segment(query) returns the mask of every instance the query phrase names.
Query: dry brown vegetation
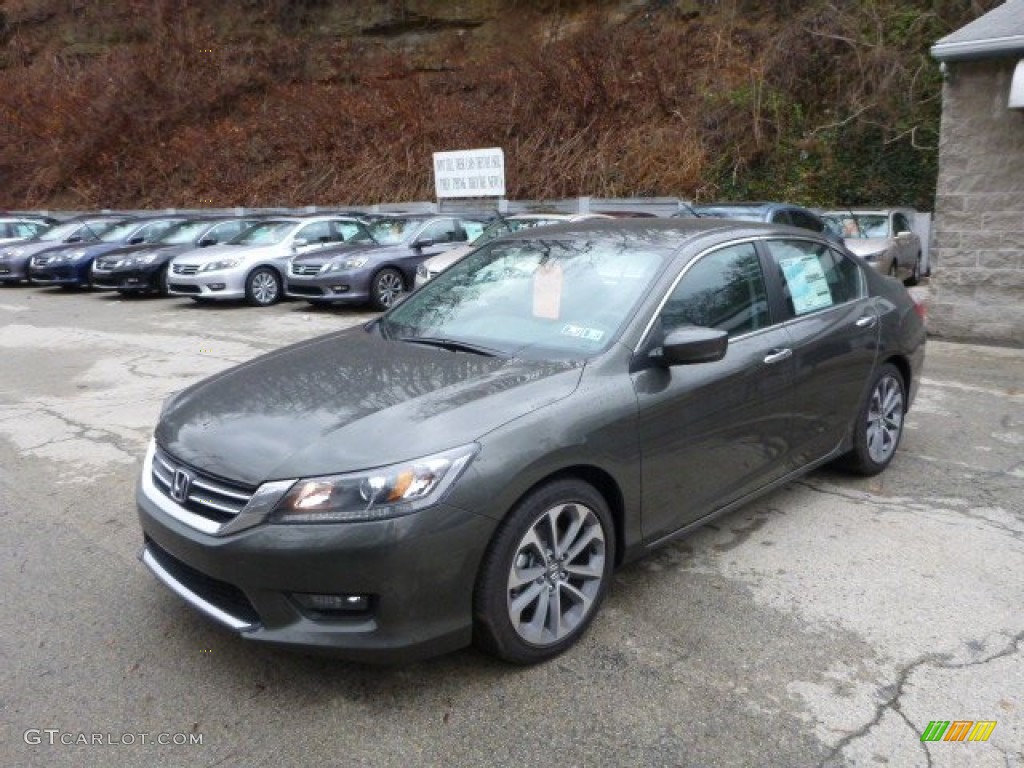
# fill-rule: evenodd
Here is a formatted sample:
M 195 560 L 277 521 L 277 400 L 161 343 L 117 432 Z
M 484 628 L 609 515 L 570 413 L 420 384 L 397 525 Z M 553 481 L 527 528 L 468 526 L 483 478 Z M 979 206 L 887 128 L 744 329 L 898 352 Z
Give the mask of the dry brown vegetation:
M 502 146 L 506 154 L 509 198 L 674 195 L 699 199 L 761 197 L 817 204 L 910 203 L 929 208 L 934 185 L 939 105 L 938 70 L 926 54 L 930 43 L 996 4 L 995 0 L 776 2 L 510 2 L 459 3 L 463 17 L 431 15 L 441 3 L 351 2 L 345 14 L 324 0 L 255 0 L 229 5 L 210 0 L 24 0 L 0 6 L 0 207 L 127 207 L 346 204 L 433 198 L 430 153 L 444 149 Z M 367 24 L 352 23 L 352 6 L 365 6 Z

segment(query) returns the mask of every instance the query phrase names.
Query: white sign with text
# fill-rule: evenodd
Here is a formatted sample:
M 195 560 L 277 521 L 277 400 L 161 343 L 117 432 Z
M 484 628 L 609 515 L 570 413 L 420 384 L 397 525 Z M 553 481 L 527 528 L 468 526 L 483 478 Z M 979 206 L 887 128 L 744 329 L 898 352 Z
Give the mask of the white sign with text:
M 505 193 L 504 154 L 501 148 L 480 149 L 438 152 L 433 153 L 435 188 L 437 198 L 491 197 L 503 197 Z

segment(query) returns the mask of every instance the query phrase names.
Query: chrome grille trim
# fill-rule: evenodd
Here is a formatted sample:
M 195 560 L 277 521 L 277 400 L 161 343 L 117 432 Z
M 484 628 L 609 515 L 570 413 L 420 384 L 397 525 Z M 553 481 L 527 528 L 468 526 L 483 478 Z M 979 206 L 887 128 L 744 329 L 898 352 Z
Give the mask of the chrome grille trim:
M 323 265 L 297 264 L 293 263 L 290 267 L 290 273 L 297 276 L 313 276 L 319 274 L 319 273 Z
M 190 509 L 172 499 L 169 494 L 175 471 L 178 467 L 172 458 L 163 453 L 152 439 L 145 457 L 140 482 L 140 492 L 161 511 L 170 517 L 194 529 L 210 535 L 223 536 L 250 528 L 264 522 L 280 501 L 295 483 L 295 479 L 265 482 L 250 495 L 246 504 L 230 506 L 206 499 L 197 499 L 194 493 L 189 493 L 188 500 L 194 508 Z M 243 494 L 224 485 L 188 467 L 194 478 L 191 485 L 216 488 L 218 494 L 232 494 L 240 499 Z M 219 513 L 220 517 L 202 514 L 204 510 Z M 227 522 L 219 518 L 225 515 L 230 516 Z
M 172 268 L 173 274 L 188 275 L 196 275 L 200 267 L 198 265 L 180 264 L 174 264 Z
M 241 512 L 251 497 L 251 493 L 247 494 L 215 480 L 184 464 L 175 461 L 157 446 L 155 455 L 162 471 L 154 471 L 154 475 L 162 484 L 166 485 L 165 492 L 169 493 L 175 472 L 180 469 L 187 471 L 191 479 L 189 491 L 183 505 L 187 507 L 189 503 L 234 516 Z M 196 488 L 207 492 L 206 494 L 196 493 Z M 192 510 L 201 515 L 202 510 Z

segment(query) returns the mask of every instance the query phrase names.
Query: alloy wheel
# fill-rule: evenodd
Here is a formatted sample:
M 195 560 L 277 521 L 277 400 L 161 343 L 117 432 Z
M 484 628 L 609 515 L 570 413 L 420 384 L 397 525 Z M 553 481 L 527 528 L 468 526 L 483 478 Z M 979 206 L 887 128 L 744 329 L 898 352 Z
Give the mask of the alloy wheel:
M 279 290 L 277 278 L 268 271 L 259 271 L 250 279 L 250 293 L 254 302 L 259 305 L 265 305 L 274 303 L 278 296 Z
M 884 375 L 877 383 L 871 395 L 867 415 L 866 441 L 868 453 L 872 461 L 882 465 L 890 459 L 899 441 L 904 419 L 904 397 L 901 383 L 892 375 Z
M 403 292 L 404 288 L 401 277 L 397 273 L 390 271 L 386 271 L 377 276 L 376 283 L 376 294 L 378 302 L 383 308 L 389 308 L 394 302 L 397 297 Z
M 601 591 L 605 571 L 606 543 L 601 523 L 593 510 L 578 502 L 559 504 L 547 510 L 528 529 L 516 547 L 507 581 L 507 606 L 510 623 L 521 639 L 535 646 L 545 646 L 557 643 L 577 629 L 589 616 Z

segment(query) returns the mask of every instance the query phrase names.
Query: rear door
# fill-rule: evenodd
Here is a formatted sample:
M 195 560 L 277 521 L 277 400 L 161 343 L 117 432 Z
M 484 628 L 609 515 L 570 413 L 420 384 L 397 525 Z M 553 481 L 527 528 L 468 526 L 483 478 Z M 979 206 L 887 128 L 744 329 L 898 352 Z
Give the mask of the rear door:
M 858 264 L 837 249 L 818 241 L 793 238 L 771 238 L 761 242 L 769 258 L 769 282 L 781 306 L 780 312 L 793 354 L 793 449 L 789 460 L 790 468 L 795 469 L 825 456 L 835 449 L 845 436 L 858 410 L 869 377 L 876 362 L 880 325 L 877 309 L 866 291 L 866 282 Z
M 730 333 L 727 355 L 718 362 L 671 367 L 649 367 L 632 374 L 638 402 L 642 461 L 644 538 L 649 542 L 670 534 L 784 474 L 789 445 L 786 436 L 791 405 L 792 361 L 786 329 L 772 324 L 762 263 L 752 241 L 711 249 L 689 264 L 670 293 L 649 334 L 656 335 L 687 325 L 719 328 Z

